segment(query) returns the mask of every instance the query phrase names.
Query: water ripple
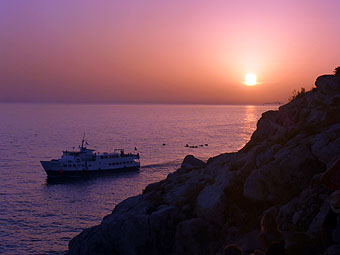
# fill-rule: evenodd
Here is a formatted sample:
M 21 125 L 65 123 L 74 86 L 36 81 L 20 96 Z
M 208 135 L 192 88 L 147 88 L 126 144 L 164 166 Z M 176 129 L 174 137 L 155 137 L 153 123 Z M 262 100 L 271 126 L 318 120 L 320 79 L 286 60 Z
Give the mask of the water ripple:
M 104 216 L 111 213 L 115 205 L 130 196 L 137 195 L 150 183 L 159 181 L 178 168 L 185 155 L 192 154 L 204 160 L 223 152 L 234 151 L 242 147 L 249 138 L 256 125 L 256 121 L 264 111 L 273 107 L 258 106 L 254 107 L 238 106 L 160 106 L 71 105 L 0 104 L 0 202 L 2 211 L 0 215 L 0 253 L 10 254 L 65 254 L 69 240 L 84 229 L 100 223 Z M 132 152 L 136 146 L 141 156 L 141 168 L 139 172 L 123 173 L 102 177 L 53 181 L 47 180 L 44 172 L 39 163 L 42 159 L 58 158 L 63 150 L 77 146 L 84 130 L 89 138 L 90 147 L 104 151 L 110 151 L 117 147 L 122 147 Z M 185 144 L 195 145 L 209 144 L 209 146 L 194 148 L 186 148 Z

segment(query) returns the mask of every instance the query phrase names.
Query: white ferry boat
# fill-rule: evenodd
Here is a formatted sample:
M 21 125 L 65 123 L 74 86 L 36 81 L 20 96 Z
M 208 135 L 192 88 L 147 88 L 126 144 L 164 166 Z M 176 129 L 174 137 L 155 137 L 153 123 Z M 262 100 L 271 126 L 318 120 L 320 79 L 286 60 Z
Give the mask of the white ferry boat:
M 124 149 L 115 149 L 113 153 L 95 153 L 93 149 L 88 149 L 84 146 L 86 145 L 85 134 L 79 147 L 80 151 L 63 151 L 63 156 L 59 159 L 53 159 L 49 161 L 40 161 L 48 177 L 74 177 L 92 175 L 97 175 L 125 171 L 138 170 L 140 167 L 139 153 L 134 154 L 132 153 L 124 153 Z

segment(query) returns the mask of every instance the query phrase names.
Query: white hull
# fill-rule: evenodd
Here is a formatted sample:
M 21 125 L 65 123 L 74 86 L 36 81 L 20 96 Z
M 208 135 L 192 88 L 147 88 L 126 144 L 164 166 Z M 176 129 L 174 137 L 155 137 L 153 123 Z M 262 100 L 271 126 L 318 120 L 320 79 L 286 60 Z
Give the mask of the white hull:
M 41 161 L 42 166 L 49 177 L 74 175 L 101 174 L 107 172 L 111 173 L 116 172 L 128 170 L 137 170 L 140 168 L 139 153 L 135 154 L 129 153 L 125 155 L 124 150 L 116 150 L 112 153 L 104 153 L 100 154 L 94 153 L 94 150 L 88 149 L 83 146 L 85 140 L 83 139 L 82 144 L 80 147 L 79 145 L 80 151 L 64 151 L 62 157 L 59 159 L 55 159 L 48 161 Z

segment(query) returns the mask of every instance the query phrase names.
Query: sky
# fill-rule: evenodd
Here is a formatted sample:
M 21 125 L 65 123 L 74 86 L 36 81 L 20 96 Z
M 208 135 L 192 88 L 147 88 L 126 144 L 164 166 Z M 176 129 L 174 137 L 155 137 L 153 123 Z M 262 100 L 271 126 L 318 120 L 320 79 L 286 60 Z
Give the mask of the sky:
M 232 0 L 228 1 L 144 0 L 92 0 L 60 0 L 56 1 L 42 0 L 0 0 L 0 102 L 123 103 L 236 104 L 259 104 L 276 101 L 286 102 L 294 89 L 312 89 L 317 76 L 333 72 L 334 68 L 340 65 L 340 0 L 334 0 L 277 0 Z M 245 76 L 249 71 L 257 76 L 257 86 L 244 86 Z

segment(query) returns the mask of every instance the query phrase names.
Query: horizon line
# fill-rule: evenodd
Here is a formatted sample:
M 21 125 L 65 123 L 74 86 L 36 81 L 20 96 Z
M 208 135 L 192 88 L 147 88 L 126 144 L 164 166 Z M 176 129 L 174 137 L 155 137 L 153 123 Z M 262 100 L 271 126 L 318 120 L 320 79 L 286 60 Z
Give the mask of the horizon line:
M 259 103 L 251 103 L 253 102 L 245 103 L 197 103 L 191 102 L 193 103 L 175 102 L 115 102 L 68 102 L 56 101 L 52 102 L 36 101 L 37 102 L 31 101 L 0 101 L 0 104 L 46 104 L 75 105 L 208 105 L 214 106 L 241 105 L 252 105 L 256 106 L 269 105 L 282 105 L 287 103 L 288 102 L 283 102 L 278 100 L 278 101 L 267 102 Z

